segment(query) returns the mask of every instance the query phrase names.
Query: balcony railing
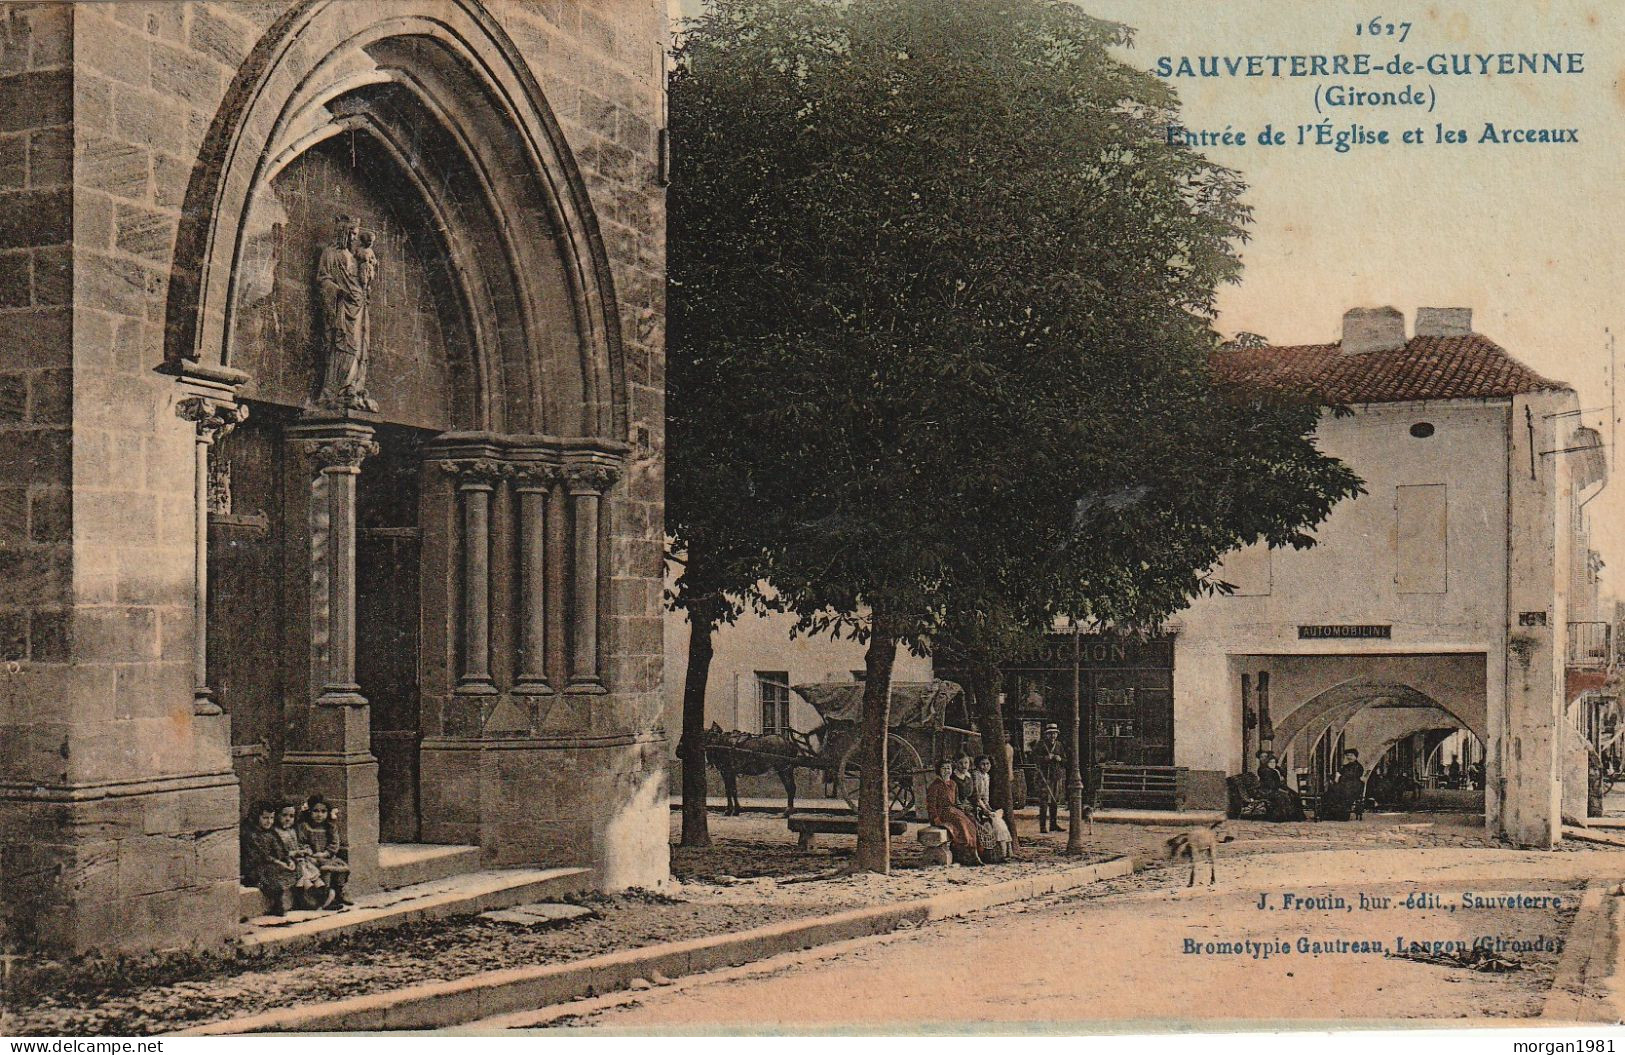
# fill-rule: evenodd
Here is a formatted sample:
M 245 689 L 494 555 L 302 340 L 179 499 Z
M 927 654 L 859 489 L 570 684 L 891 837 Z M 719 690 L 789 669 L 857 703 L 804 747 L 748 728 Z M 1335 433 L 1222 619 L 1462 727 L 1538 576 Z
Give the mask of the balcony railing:
M 1567 666 L 1574 669 L 1606 669 L 1612 660 L 1611 639 L 1611 625 L 1605 621 L 1568 622 L 1568 639 Z

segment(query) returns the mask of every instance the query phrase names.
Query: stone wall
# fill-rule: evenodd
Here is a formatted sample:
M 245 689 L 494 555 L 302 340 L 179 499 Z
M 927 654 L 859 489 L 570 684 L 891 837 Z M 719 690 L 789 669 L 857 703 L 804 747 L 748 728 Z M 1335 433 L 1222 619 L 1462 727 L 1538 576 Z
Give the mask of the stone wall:
M 0 335 L 21 351 L 0 372 L 0 624 L 0 652 L 19 666 L 0 670 L 0 691 L 9 694 L 0 735 L 0 862 L 8 923 L 22 939 L 56 946 L 141 948 L 223 940 L 236 931 L 236 785 L 229 758 L 229 718 L 194 702 L 195 427 L 175 412 L 187 389 L 159 370 L 174 340 L 173 293 L 198 279 L 177 266 L 177 234 L 194 177 L 221 160 L 204 152 L 210 129 L 229 122 L 244 96 L 228 93 L 261 38 L 329 5 L 323 0 L 219 3 L 117 0 L 103 3 L 13 5 L 0 40 Z M 650 775 L 664 749 L 660 730 L 664 196 L 657 180 L 657 131 L 663 120 L 664 5 L 656 0 L 494 0 L 487 6 L 539 83 L 575 158 L 603 239 L 620 333 L 619 392 L 594 395 L 620 405 L 632 456 L 609 502 L 605 658 L 610 692 L 595 701 L 591 724 L 615 762 L 580 787 L 621 800 L 594 821 L 589 841 L 606 882 L 664 878 L 664 790 Z M 358 22 L 401 13 L 401 5 L 338 4 L 336 17 Z M 608 846 L 636 844 L 636 867 L 612 864 Z

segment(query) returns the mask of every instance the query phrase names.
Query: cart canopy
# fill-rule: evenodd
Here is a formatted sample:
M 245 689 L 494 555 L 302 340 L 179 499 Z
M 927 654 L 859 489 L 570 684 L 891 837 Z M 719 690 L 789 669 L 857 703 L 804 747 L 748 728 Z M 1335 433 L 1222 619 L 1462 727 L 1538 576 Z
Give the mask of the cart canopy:
M 942 729 L 948 705 L 962 694 L 961 686 L 954 682 L 939 679 L 928 682 L 892 682 L 891 687 L 889 722 L 891 728 L 915 728 Z M 864 684 L 860 682 L 826 682 L 797 685 L 791 687 L 817 710 L 826 723 L 844 723 L 856 726 L 861 719 Z

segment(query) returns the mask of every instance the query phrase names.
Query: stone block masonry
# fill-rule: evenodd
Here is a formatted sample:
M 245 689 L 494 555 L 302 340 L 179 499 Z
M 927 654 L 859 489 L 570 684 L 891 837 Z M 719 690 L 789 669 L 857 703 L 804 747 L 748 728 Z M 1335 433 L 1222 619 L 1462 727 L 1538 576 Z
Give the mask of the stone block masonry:
M 63 950 L 159 948 L 225 942 L 237 934 L 239 768 L 279 765 L 282 747 L 233 741 L 253 724 L 198 683 L 212 612 L 198 612 L 208 545 L 201 535 L 221 407 L 295 416 L 320 364 L 304 249 L 267 271 L 238 245 L 277 171 L 303 172 L 311 220 L 355 193 L 333 121 L 388 162 L 410 90 L 428 94 L 464 134 L 488 139 L 494 206 L 427 178 L 390 195 L 419 194 L 428 217 L 392 213 L 379 294 L 381 356 L 460 318 L 416 371 L 398 406 L 430 406 L 429 392 L 452 393 L 432 414 L 384 413 L 384 420 L 423 430 L 482 429 L 554 443 L 595 442 L 619 472 L 554 538 L 529 589 L 590 601 L 593 613 L 533 625 L 513 612 L 521 587 L 495 578 L 489 664 L 499 681 L 521 670 L 522 641 L 574 661 L 570 671 L 545 671 L 550 696 L 531 709 L 563 731 L 527 727 L 522 751 L 479 732 L 445 748 L 446 792 L 461 789 L 422 837 L 478 843 L 489 862 L 591 864 L 605 885 L 656 884 L 665 877 L 664 731 L 660 730 L 660 571 L 663 478 L 664 192 L 655 178 L 664 89 L 665 4 L 656 0 L 601 0 L 590 5 L 519 0 L 263 0 L 251 2 L 12 3 L 0 28 L 0 343 L 14 351 L 0 367 L 0 875 L 0 908 L 8 939 Z M 483 278 L 490 300 L 459 316 L 447 288 L 474 261 L 502 261 L 501 225 L 470 218 L 488 206 L 569 228 L 568 245 Z M 330 790 L 360 810 L 350 837 L 376 844 L 377 789 L 367 757 L 367 700 L 345 701 L 343 744 L 298 743 L 304 765 L 341 757 L 345 774 Z M 369 66 L 385 75 L 313 109 L 303 95 L 313 72 Z M 303 298 L 310 326 L 253 365 L 235 347 L 271 349 L 293 313 L 264 310 Z M 554 324 L 536 341 L 522 319 L 579 297 L 556 321 L 585 320 L 576 345 Z M 442 273 L 389 271 L 408 250 L 462 262 Z M 545 298 L 522 289 L 540 271 L 551 275 Z M 424 733 L 441 731 L 443 715 L 424 713 Z M 432 681 L 440 657 L 426 657 L 419 677 Z M 267 221 L 259 251 L 282 234 Z

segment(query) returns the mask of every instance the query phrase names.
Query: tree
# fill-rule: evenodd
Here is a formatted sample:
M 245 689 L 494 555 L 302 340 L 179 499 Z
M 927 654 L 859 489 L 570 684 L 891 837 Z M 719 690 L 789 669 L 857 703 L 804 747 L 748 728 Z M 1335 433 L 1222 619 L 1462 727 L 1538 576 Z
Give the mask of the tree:
M 757 501 L 752 474 L 752 435 L 734 427 L 737 402 L 753 396 L 738 383 L 750 381 L 750 371 L 733 369 L 728 355 L 713 355 L 712 348 L 694 335 L 690 317 L 708 288 L 685 283 L 688 254 L 672 255 L 669 335 L 666 504 L 667 558 L 678 570 L 666 600 L 672 609 L 685 612 L 690 628 L 678 754 L 682 764 L 682 846 L 708 847 L 705 702 L 716 629 L 734 623 L 757 594 L 763 554 L 772 539 L 777 509 L 768 501 Z M 673 243 L 686 246 L 704 234 L 694 231 L 698 211 L 681 196 L 688 184 L 680 180 L 673 192 L 670 232 Z
M 1130 32 L 1055 0 L 713 0 L 685 34 L 670 87 L 674 163 L 671 237 L 673 357 L 704 359 L 706 382 L 671 396 L 725 401 L 731 430 L 749 438 L 734 469 L 750 482 L 749 500 L 775 511 L 756 566 L 805 631 L 844 631 L 868 643 L 857 866 L 888 870 L 884 749 L 891 664 L 898 642 L 923 651 L 947 625 L 972 626 L 969 613 L 996 612 L 990 642 L 1061 612 L 1110 619 L 1164 615 L 1210 584 L 1206 571 L 1226 550 L 1257 537 L 1291 543 L 1358 483 L 1311 444 L 1315 409 L 1221 391 L 1209 379 L 1214 289 L 1240 273 L 1235 249 L 1249 219 L 1238 175 L 1167 139 L 1177 102 L 1167 87 L 1109 54 Z

